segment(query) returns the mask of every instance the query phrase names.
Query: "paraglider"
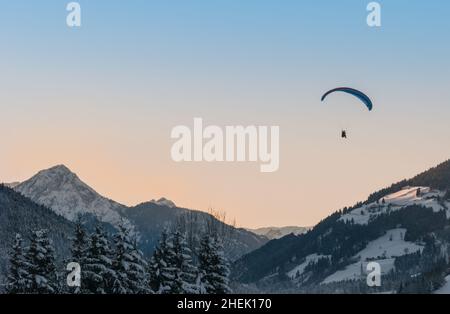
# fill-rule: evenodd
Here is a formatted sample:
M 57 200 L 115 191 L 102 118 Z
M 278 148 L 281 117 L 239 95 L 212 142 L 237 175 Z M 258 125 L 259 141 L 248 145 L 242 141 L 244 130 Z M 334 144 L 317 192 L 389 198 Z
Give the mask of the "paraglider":
M 373 106 L 373 104 L 370 98 L 362 92 L 358 90 L 352 88 L 346 87 L 338 87 L 327 92 L 322 96 L 321 101 L 324 101 L 327 96 L 332 93 L 337 92 L 344 92 L 352 95 L 356 97 L 362 101 L 368 109 L 370 111 L 372 110 Z
M 367 108 L 370 112 L 372 110 L 373 106 L 373 104 L 371 100 L 367 95 L 360 91 L 352 88 L 346 87 L 339 87 L 328 91 L 322 96 L 321 101 L 323 102 L 327 97 L 329 95 L 335 92 L 343 92 L 354 96 L 360 100 Z M 341 138 L 343 139 L 347 139 L 347 130 L 342 130 L 341 133 Z

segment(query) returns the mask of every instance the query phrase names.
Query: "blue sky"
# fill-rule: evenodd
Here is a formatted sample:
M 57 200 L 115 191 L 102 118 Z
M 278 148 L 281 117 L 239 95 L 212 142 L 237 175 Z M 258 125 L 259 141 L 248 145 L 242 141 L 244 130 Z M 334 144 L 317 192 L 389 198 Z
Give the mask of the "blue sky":
M 82 24 L 81 29 L 70 29 L 65 25 L 67 1 L 0 1 L 0 67 L 2 71 L 0 78 L 0 131 L 11 135 L 3 144 L 0 172 L 5 181 L 25 179 L 36 171 L 56 163 L 66 163 L 102 193 L 128 204 L 160 196 L 166 196 L 185 206 L 203 209 L 212 206 L 224 209 L 248 226 L 297 223 L 301 225 L 312 224 L 330 212 L 364 198 L 374 190 L 413 174 L 450 157 L 449 100 L 450 44 L 448 39 L 450 3 L 439 0 L 424 1 L 412 0 L 379 1 L 382 7 L 382 28 L 369 28 L 366 23 L 366 1 L 353 0 L 335 1 L 239 0 L 119 1 L 81 0 Z M 196 115 L 213 124 L 278 124 L 281 131 L 281 163 L 279 173 L 262 177 L 251 164 L 230 168 L 226 165 L 174 165 L 169 158 L 170 129 L 177 124 L 189 124 Z M 347 85 L 364 90 L 374 101 L 374 111 L 370 115 L 354 100 L 339 94 L 324 105 L 319 100 L 323 92 L 334 87 Z M 352 141 L 344 144 L 336 138 L 342 128 L 348 128 Z M 221 177 L 216 187 L 198 177 Z M 127 189 L 113 182 L 126 182 Z M 328 196 L 317 202 L 321 192 Z M 245 176 L 237 185 L 236 178 Z M 102 160 L 103 168 L 95 167 Z M 139 189 L 132 185 L 139 181 Z M 258 213 L 258 221 L 251 220 Z

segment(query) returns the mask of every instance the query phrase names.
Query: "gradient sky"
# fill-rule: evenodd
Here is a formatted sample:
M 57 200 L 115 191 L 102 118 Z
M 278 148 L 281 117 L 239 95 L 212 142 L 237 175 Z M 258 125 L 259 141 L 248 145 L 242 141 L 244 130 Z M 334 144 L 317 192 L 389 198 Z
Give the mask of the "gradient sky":
M 426 169 L 450 157 L 450 40 L 450 2 L 441 0 L 421 1 L 408 0 L 382 1 L 382 28 L 373 29 L 366 25 L 366 1 L 304 0 L 203 0 L 81 1 L 82 25 L 81 29 L 70 29 L 65 25 L 67 1 L 1 1 L 0 6 L 0 181 L 8 182 L 27 179 L 39 170 L 64 163 L 101 194 L 130 205 L 164 196 L 185 207 L 206 210 L 210 207 L 227 212 L 228 217 L 235 217 L 239 226 L 254 227 L 273 225 L 312 225 L 333 211 L 366 198 L 371 192 Z M 280 125 L 280 171 L 273 173 L 260 173 L 258 163 L 174 163 L 170 158 L 170 129 L 179 124 L 192 125 L 193 117 L 202 117 L 205 124 L 228 125 Z M 365 91 L 374 100 L 374 111 L 369 113 L 351 96 L 335 94 L 324 103 L 319 102 L 322 93 L 337 86 L 351 86 Z M 349 130 L 349 141 L 339 139 L 341 127 Z

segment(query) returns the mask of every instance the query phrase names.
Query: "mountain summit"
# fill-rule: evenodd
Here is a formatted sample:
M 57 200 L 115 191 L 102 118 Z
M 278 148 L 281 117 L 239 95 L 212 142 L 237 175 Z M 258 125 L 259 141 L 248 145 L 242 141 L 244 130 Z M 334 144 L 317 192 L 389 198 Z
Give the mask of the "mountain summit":
M 140 204 L 132 207 L 128 207 L 102 196 L 84 182 L 74 173 L 64 165 L 59 165 L 39 172 L 28 180 L 18 185 L 13 189 L 38 204 L 43 205 L 51 209 L 57 214 L 71 221 L 75 220 L 79 214 L 96 217 L 98 220 L 116 227 L 120 224 L 124 224 L 135 232 L 140 242 L 140 247 L 143 252 L 148 255 L 152 253 L 163 229 L 167 227 L 174 226 L 188 216 L 198 228 L 204 228 L 207 222 L 213 221 L 224 229 L 232 231 L 233 235 L 229 242 L 225 244 L 225 250 L 228 257 L 233 260 L 259 247 L 267 241 L 266 237 L 261 237 L 246 230 L 236 228 L 218 220 L 210 214 L 178 207 L 170 200 L 163 198 Z
M 265 227 L 254 229 L 246 229 L 256 234 L 264 236 L 270 240 L 277 239 L 281 238 L 289 234 L 299 235 L 304 233 L 311 229 L 311 227 L 290 226 L 287 226 L 283 227 Z
M 176 204 L 172 201 L 163 197 L 161 197 L 161 198 L 157 200 L 153 199 L 149 202 L 156 204 L 157 205 L 165 206 L 171 208 L 177 207 L 176 206 Z
M 121 213 L 125 208 L 125 206 L 104 197 L 100 195 L 85 183 L 79 179 L 79 177 L 64 165 L 58 165 L 53 167 L 39 172 L 31 178 L 17 185 L 14 189 L 39 204 L 49 207 L 58 214 L 72 221 L 80 214 L 92 214 L 102 221 L 113 225 L 117 225 L 124 220 Z

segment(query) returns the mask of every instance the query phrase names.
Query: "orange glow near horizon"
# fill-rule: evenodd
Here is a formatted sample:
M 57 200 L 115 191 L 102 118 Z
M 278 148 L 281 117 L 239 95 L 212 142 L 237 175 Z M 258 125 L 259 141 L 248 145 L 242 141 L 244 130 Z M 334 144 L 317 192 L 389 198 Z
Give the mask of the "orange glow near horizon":
M 337 137 L 326 138 L 318 132 L 315 139 L 304 137 L 297 141 L 295 132 L 289 135 L 289 127 L 282 129 L 281 165 L 279 171 L 271 174 L 260 173 L 258 163 L 174 163 L 169 156 L 171 141 L 169 137 L 170 129 L 168 125 L 153 126 L 147 133 L 136 127 L 129 135 L 104 124 L 99 130 L 116 130 L 109 132 L 86 128 L 74 129 L 69 125 L 65 127 L 60 125 L 57 133 L 52 127 L 37 128 L 31 134 L 19 128 L 9 130 L 14 133 L 14 140 L 3 141 L 8 150 L 1 156 L 0 182 L 24 181 L 39 171 L 63 163 L 74 172 L 85 182 L 102 195 L 129 206 L 161 197 L 172 199 L 178 206 L 206 211 L 210 208 L 226 212 L 229 219 L 235 218 L 238 226 L 251 227 L 295 225 L 308 226 L 315 224 L 332 212 L 366 198 L 371 192 L 404 178 L 409 177 L 445 159 L 443 150 L 441 160 L 425 156 L 412 156 L 406 164 L 402 162 L 405 150 L 395 146 L 400 141 L 413 144 L 414 140 L 393 134 L 385 139 L 374 138 L 371 142 L 383 141 L 384 151 L 361 145 L 362 137 L 353 134 L 353 142 L 343 143 Z M 318 137 L 330 148 L 334 155 L 322 154 L 322 148 L 318 147 L 316 141 Z M 384 170 L 387 164 L 395 165 L 395 172 Z M 365 159 L 368 155 L 372 160 L 369 167 Z M 143 139 L 147 139 L 147 145 L 142 144 Z M 297 143 L 291 146 L 282 143 Z M 186 120 L 188 125 L 193 121 Z M 439 152 L 435 146 L 435 153 Z

